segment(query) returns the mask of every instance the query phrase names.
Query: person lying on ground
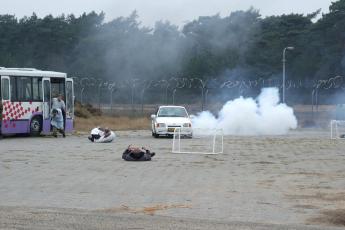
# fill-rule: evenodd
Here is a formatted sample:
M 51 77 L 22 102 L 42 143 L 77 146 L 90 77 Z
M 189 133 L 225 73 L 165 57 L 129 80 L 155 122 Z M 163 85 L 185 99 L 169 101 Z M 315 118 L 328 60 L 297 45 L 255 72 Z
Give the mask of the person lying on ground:
M 141 147 L 141 148 L 130 145 L 123 153 L 122 158 L 123 159 L 127 161 L 151 161 L 152 157 L 156 155 L 155 154 L 153 151 L 152 153 L 147 149 L 145 147 Z
M 91 141 L 97 143 L 107 143 L 112 142 L 115 138 L 116 137 L 115 133 L 108 128 L 107 128 L 98 127 L 91 130 L 91 135 L 87 138 Z
M 64 137 L 65 137 L 64 124 L 63 116 L 62 113 L 61 109 L 52 109 L 51 119 L 51 123 L 53 130 L 53 136 L 56 137 L 57 137 L 57 132 L 61 133 L 63 136 Z
M 102 135 L 103 137 L 104 132 L 104 128 L 100 127 L 97 127 L 93 129 L 92 128 L 90 136 L 88 136 L 88 139 L 93 142 L 94 142 L 95 139 L 99 139 Z

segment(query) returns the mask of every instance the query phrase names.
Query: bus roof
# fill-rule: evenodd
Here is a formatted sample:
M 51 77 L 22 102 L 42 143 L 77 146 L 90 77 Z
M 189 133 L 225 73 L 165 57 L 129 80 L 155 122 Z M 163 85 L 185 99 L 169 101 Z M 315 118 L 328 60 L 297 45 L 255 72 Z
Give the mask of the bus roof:
M 67 74 L 66 73 L 50 71 L 44 71 L 32 68 L 8 68 L 0 67 L 0 76 L 19 76 L 38 77 L 47 77 L 62 78 L 66 78 L 67 76 Z

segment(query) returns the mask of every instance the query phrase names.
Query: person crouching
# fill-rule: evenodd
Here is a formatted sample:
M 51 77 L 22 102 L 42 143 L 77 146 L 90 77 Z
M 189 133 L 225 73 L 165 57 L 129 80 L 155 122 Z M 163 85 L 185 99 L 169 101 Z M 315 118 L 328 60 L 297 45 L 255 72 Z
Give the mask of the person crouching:
M 53 130 L 53 136 L 56 137 L 57 137 L 57 132 L 61 133 L 63 136 L 64 138 L 65 136 L 64 125 L 64 121 L 61 109 L 55 108 L 52 110 L 51 119 L 51 123 Z

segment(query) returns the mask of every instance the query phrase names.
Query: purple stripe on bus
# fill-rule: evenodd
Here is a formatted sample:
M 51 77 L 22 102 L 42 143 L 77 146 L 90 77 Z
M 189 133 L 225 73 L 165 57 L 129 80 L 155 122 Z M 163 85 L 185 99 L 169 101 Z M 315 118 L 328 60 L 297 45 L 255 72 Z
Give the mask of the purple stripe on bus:
M 11 121 L 2 121 L 1 130 L 2 128 L 2 134 L 19 134 L 28 133 L 29 131 L 30 121 L 28 120 L 19 120 L 13 121 L 9 120 Z
M 31 119 L 36 116 L 42 116 L 42 112 L 34 112 L 29 120 L 2 120 L 1 129 L 1 133 L 4 134 L 17 134 L 30 133 L 30 127 Z M 46 135 L 51 133 L 51 122 L 50 117 L 49 119 L 43 120 L 42 134 L 46 134 Z M 67 133 L 71 133 L 74 129 L 73 124 L 74 123 L 72 119 L 66 119 L 66 123 L 65 130 Z
M 66 119 L 66 123 L 65 130 L 68 134 L 69 133 L 73 132 L 73 120 L 71 119 Z
M 44 120 L 43 119 L 43 123 L 42 134 L 46 134 L 46 135 L 50 134 L 51 130 L 51 121 L 49 117 L 48 119 Z

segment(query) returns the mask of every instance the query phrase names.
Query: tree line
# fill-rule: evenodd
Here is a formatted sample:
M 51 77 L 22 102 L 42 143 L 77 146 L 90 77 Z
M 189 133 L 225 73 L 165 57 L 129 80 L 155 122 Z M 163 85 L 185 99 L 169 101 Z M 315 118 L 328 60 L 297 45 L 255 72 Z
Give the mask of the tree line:
M 0 15 L 0 66 L 11 67 L 32 67 L 40 69 L 67 72 L 72 77 L 93 77 L 113 81 L 119 81 L 130 78 L 159 80 L 174 77 L 210 79 L 255 79 L 259 77 L 265 79 L 281 77 L 283 48 L 294 45 L 294 50 L 287 52 L 287 77 L 292 80 L 304 80 L 327 79 L 338 75 L 343 76 L 345 71 L 345 0 L 340 0 L 330 4 L 329 13 L 320 15 L 320 10 L 306 14 L 292 14 L 276 16 L 262 17 L 259 11 L 253 8 L 243 11 L 231 12 L 226 18 L 218 15 L 200 17 L 186 24 L 181 28 L 166 21 L 158 21 L 153 28 L 142 26 L 136 11 L 126 17 L 119 17 L 106 22 L 104 13 L 91 12 L 76 16 L 72 14 L 54 17 L 51 15 L 41 18 L 34 14 L 28 17 L 18 18 L 14 15 Z

